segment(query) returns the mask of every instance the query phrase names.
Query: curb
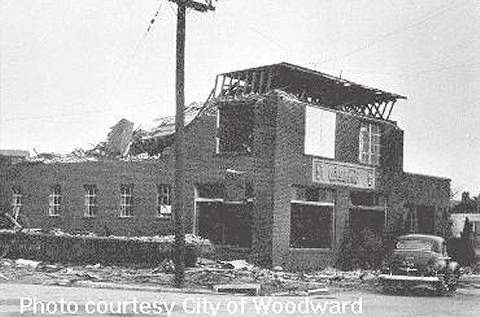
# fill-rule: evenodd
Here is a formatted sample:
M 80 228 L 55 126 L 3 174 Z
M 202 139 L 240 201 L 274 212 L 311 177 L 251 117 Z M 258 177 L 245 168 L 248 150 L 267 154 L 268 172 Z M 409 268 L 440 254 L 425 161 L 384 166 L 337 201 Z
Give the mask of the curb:
M 78 287 L 91 288 L 103 289 L 122 290 L 137 291 L 160 292 L 168 293 L 199 294 L 217 294 L 212 291 L 207 289 L 193 288 L 183 288 L 165 287 L 161 287 L 146 285 L 125 284 L 121 284 L 104 282 L 80 281 L 76 281 L 72 283 L 67 285 L 54 283 L 45 285 L 46 286 L 50 286 Z

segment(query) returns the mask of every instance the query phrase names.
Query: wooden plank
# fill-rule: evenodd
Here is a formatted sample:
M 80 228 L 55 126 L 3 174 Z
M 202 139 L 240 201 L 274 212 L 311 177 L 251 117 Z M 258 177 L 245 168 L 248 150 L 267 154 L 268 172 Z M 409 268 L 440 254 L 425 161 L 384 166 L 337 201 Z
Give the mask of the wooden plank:
M 213 288 L 215 292 L 232 293 L 239 293 L 253 295 L 258 295 L 260 291 L 260 284 L 221 284 L 217 285 L 214 285 Z

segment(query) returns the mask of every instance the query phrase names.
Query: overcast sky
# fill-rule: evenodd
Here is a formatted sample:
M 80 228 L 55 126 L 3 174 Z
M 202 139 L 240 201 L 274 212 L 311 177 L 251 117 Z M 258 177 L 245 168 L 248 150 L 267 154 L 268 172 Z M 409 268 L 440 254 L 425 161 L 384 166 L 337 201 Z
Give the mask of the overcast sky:
M 215 75 L 222 72 L 285 61 L 319 70 L 364 84 L 408 96 L 408 100 L 398 102 L 392 116 L 405 131 L 405 167 L 407 171 L 448 177 L 452 179 L 452 188 L 479 194 L 480 187 L 480 1 L 474 0 L 218 0 L 216 13 L 189 12 L 187 26 L 186 102 L 205 100 L 213 86 Z M 11 148 L 42 152 L 68 152 L 77 147 L 87 147 L 105 138 L 109 128 L 123 116 L 138 125 L 147 126 L 153 118 L 174 113 L 175 53 L 175 7 L 164 0 L 1 0 L 1 53 L 0 148 Z M 161 2 L 160 13 L 150 32 L 144 33 Z

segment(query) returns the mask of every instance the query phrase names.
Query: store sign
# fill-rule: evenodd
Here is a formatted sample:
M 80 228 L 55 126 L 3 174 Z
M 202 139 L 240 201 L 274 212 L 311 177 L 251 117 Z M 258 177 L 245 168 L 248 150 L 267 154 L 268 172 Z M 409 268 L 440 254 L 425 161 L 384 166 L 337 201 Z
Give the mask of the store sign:
M 312 174 L 312 179 L 314 183 L 318 183 L 336 185 L 341 185 L 362 188 L 375 189 L 376 173 L 375 168 L 358 165 L 336 162 L 317 159 L 313 159 Z

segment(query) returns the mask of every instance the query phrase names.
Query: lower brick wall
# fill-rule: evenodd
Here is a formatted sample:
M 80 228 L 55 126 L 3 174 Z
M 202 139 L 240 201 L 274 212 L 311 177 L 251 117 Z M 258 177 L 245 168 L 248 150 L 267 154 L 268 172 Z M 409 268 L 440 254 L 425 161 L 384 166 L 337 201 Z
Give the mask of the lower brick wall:
M 10 167 L 9 175 L 3 183 L 3 196 L 11 197 L 10 189 L 14 186 L 20 186 L 23 194 L 22 200 L 21 215 L 28 227 L 47 229 L 60 228 L 66 231 L 79 232 L 94 232 L 100 235 L 108 233 L 115 235 L 158 235 L 169 234 L 173 232 L 172 220 L 157 217 L 157 184 L 172 184 L 172 169 L 168 163 L 160 161 L 150 162 L 117 162 L 93 162 L 62 164 L 43 164 L 35 163 L 17 164 Z M 133 218 L 120 218 L 120 188 L 121 184 L 133 184 Z M 97 214 L 94 218 L 85 217 L 85 190 L 84 185 L 96 185 L 98 190 L 97 197 Z M 61 204 L 59 216 L 49 216 L 48 212 L 50 189 L 55 183 L 61 186 Z M 8 203 L 4 208 L 11 208 Z

